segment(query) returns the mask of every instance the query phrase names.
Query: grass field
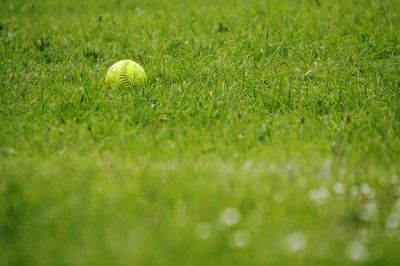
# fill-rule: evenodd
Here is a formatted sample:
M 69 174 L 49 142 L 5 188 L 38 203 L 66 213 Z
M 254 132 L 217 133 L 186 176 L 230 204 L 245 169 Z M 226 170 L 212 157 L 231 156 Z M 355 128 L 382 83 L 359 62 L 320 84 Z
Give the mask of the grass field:
M 232 0 L 96 1 L 20 1 L 0 0 L 0 265 L 355 265 L 400 265 L 400 2 L 396 0 L 236 1 Z M 106 90 L 104 83 L 105 72 L 114 62 L 128 58 L 138 61 L 148 73 L 149 81 L 145 88 L 134 90 Z

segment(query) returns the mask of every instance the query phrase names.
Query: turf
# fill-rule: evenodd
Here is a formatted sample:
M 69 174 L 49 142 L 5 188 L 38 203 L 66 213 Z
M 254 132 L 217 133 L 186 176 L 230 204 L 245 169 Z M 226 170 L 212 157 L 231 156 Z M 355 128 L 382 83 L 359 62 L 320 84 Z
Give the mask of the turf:
M 355 265 L 400 265 L 400 222 L 400 4 L 398 0 L 320 1 L 271 0 L 115 1 L 18 1 L 2 0 L 0 7 L 0 265 Z M 104 76 L 109 66 L 119 60 L 130 58 L 140 63 L 148 73 L 149 81 L 145 88 L 132 90 L 107 90 L 104 85 Z

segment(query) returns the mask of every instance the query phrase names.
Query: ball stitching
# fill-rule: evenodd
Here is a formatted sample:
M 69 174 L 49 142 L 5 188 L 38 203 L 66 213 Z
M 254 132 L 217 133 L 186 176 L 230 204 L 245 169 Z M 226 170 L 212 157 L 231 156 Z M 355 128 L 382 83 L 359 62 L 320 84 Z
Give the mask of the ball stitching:
M 128 61 L 126 61 L 123 65 L 121 69 L 120 77 L 123 82 L 128 88 L 133 87 L 135 87 L 135 83 L 131 81 L 127 74 L 127 68 L 130 62 Z

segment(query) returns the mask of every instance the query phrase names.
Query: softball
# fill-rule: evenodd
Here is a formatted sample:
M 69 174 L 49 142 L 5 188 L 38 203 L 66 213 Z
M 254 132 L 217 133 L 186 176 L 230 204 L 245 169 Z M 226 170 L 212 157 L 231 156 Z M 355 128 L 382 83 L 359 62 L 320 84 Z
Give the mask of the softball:
M 137 63 L 131 60 L 123 60 L 117 62 L 110 67 L 106 74 L 105 81 L 107 88 L 122 88 L 131 89 L 143 86 L 147 80 L 147 76 L 143 68 Z

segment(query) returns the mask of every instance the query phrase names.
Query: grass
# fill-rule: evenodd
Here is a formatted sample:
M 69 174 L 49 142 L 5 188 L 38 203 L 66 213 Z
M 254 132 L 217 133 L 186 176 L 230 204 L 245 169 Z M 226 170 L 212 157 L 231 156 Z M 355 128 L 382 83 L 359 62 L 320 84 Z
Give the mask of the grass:
M 400 265 L 400 94 L 400 6 L 397 0 L 369 1 L 260 1 L 126 1 L 5 1 L 0 5 L 0 265 L 355 265 Z M 132 58 L 146 69 L 150 80 L 144 89 L 130 91 L 108 91 L 102 82 L 106 71 L 117 60 Z

